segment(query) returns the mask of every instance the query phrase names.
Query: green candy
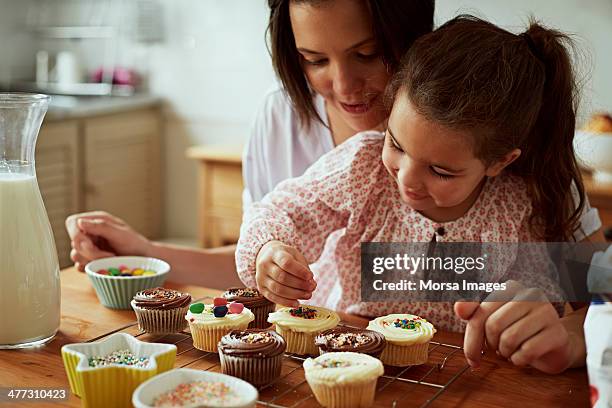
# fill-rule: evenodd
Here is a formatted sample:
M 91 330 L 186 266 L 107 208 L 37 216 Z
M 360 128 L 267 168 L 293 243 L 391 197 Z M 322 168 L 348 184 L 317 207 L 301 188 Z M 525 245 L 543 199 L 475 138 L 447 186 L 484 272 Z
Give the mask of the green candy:
M 121 273 L 121 271 L 117 268 L 109 268 L 108 271 L 111 276 L 119 276 Z
M 190 306 L 189 310 L 193 313 L 199 314 L 203 312 L 205 308 L 205 307 L 203 303 L 195 303 Z

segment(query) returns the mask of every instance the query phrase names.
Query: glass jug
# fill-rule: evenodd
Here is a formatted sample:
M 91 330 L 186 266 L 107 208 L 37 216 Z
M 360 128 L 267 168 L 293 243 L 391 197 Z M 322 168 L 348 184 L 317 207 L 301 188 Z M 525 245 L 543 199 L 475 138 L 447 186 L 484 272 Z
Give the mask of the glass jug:
M 42 199 L 36 178 L 34 154 L 37 136 L 49 102 L 49 96 L 36 94 L 10 94 L 0 93 L 0 348 L 16 348 L 33 347 L 47 343 L 55 336 L 60 324 L 60 290 L 59 267 L 55 244 L 50 224 Z

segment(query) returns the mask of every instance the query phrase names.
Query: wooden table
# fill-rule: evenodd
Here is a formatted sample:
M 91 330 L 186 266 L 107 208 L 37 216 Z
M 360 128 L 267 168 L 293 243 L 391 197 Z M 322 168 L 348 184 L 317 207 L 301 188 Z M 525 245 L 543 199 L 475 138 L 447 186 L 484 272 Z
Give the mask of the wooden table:
M 436 355 L 436 350 L 430 354 L 431 367 L 435 369 L 426 381 L 446 383 L 451 376 L 458 377 L 428 406 L 435 407 L 588 407 L 588 389 L 586 369 L 572 369 L 560 375 L 546 375 L 531 369 L 519 369 L 493 355 L 486 355 L 480 369 L 473 371 L 467 368 L 461 350 L 457 350 L 447 362 L 443 370 L 437 371 L 435 362 L 445 354 Z M 116 311 L 102 307 L 85 275 L 71 268 L 62 271 L 62 317 L 60 331 L 55 339 L 45 347 L 33 350 L 0 350 L 0 387 L 49 387 L 69 389 L 68 383 L 59 350 L 64 344 L 87 341 L 125 326 L 130 326 L 131 332 L 136 333 L 137 329 L 133 324 L 136 316 L 130 311 Z M 387 367 L 386 372 L 387 378 L 380 378 L 375 406 L 391 406 L 393 400 L 398 400 L 398 407 L 420 406 L 435 394 L 431 387 L 391 380 L 400 370 Z M 304 400 L 298 407 L 317 407 L 316 401 L 308 395 L 310 391 L 304 380 L 299 361 L 288 357 L 288 366 L 296 367 L 277 388 L 260 391 L 260 400 L 270 401 L 274 392 L 280 388 L 296 384 L 292 390 L 274 403 L 284 406 L 289 406 L 299 400 Z M 182 342 L 177 359 L 177 367 L 189 363 L 191 368 L 219 370 L 218 357 L 210 355 L 202 359 L 203 353 Z M 199 287 L 174 285 L 168 282 L 167 286 L 190 292 L 194 298 L 219 295 L 218 291 Z M 24 406 L 39 407 L 80 406 L 80 400 L 71 394 L 69 400 L 60 403 L 10 404 L 10 407 Z M 456 345 L 462 345 L 462 335 L 458 333 L 439 332 L 434 336 L 434 341 Z M 403 370 L 406 378 L 420 378 L 429 366 L 423 366 Z M 364 326 L 367 321 L 359 317 L 342 315 L 343 321 L 350 325 Z M 194 363 L 184 362 L 189 359 L 198 361 Z

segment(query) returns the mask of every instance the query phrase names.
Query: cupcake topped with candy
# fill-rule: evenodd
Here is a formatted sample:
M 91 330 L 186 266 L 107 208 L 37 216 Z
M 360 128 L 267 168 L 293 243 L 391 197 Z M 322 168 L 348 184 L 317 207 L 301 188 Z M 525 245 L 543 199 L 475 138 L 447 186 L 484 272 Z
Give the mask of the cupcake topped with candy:
M 288 307 L 284 307 L 275 312 L 269 314 L 268 322 L 275 324 L 277 332 L 287 340 L 287 352 L 299 354 L 318 355 L 319 351 L 314 342 L 315 337 L 322 331 L 336 327 L 340 320 L 338 314 L 331 310 L 322 307 L 302 305 L 296 308 Z
M 184 318 L 189 324 L 190 329 L 194 342 L 194 347 L 204 351 L 217 352 L 217 344 L 226 333 L 232 330 L 245 330 L 255 317 L 253 313 L 241 303 L 237 302 L 228 303 L 227 299 L 219 297 L 214 299 L 213 304 L 195 303 L 190 306 Z
M 255 319 L 249 326 L 249 328 L 266 328 L 270 326 L 267 320 L 269 313 L 273 312 L 275 308 L 275 304 L 264 297 L 256 288 L 246 287 L 232 287 L 225 291 L 222 296 L 224 298 L 229 302 L 238 302 L 243 304 L 254 313 Z
M 332 352 L 355 352 L 367 354 L 375 357 L 379 357 L 383 350 L 386 344 L 385 337 L 381 334 L 371 330 L 348 327 L 339 327 L 322 331 L 315 339 L 315 345 L 319 347 L 321 354 Z

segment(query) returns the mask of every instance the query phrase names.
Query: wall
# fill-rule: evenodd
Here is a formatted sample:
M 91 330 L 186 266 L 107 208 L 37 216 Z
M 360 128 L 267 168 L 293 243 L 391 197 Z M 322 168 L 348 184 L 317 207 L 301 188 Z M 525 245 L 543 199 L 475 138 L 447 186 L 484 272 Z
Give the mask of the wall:
M 168 236 L 196 239 L 197 175 L 195 163 L 185 158 L 185 148 L 197 144 L 240 144 L 246 140 L 250 122 L 264 92 L 274 84 L 274 77 L 264 42 L 264 34 L 268 13 L 266 0 L 157 0 L 163 20 L 163 41 L 150 44 L 136 43 L 133 39 L 136 29 L 130 21 L 130 10 L 138 0 L 32 0 L 28 3 L 14 0 L 0 0 L 0 34 L 3 56 L 0 60 L 0 79 L 31 73 L 36 47 L 79 49 L 90 68 L 100 64 L 104 48 L 96 42 L 70 42 L 61 44 L 56 41 L 32 43 L 29 35 L 18 28 L 28 11 L 26 4 L 37 9 L 47 7 L 46 18 L 59 17 L 69 24 L 73 15 L 78 16 L 74 6 L 85 7 L 80 16 L 93 21 L 121 23 L 120 38 L 116 43 L 115 60 L 120 64 L 135 66 L 148 73 L 148 85 L 151 91 L 167 99 L 165 159 L 166 190 L 166 232 Z M 511 2 L 500 0 L 437 0 L 437 22 L 441 23 L 459 12 L 471 12 L 513 29 L 521 29 L 530 14 L 537 16 L 545 23 L 577 34 L 580 47 L 590 59 L 580 72 L 588 77 L 581 110 L 583 115 L 597 109 L 612 110 L 612 56 L 610 44 L 612 37 L 612 0 L 515 0 Z M 114 2 L 115 6 L 106 9 L 100 4 Z

